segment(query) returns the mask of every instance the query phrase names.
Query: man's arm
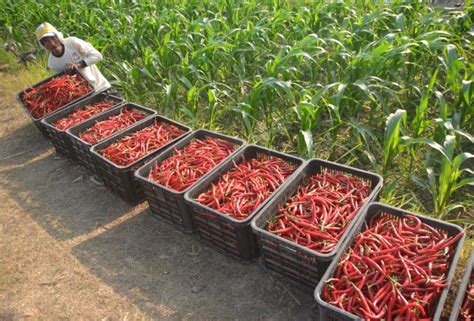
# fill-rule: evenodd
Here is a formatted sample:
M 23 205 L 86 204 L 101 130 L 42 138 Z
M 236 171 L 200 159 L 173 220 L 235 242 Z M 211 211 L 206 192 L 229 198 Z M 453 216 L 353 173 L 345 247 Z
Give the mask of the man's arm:
M 80 66 L 78 66 L 82 68 L 94 64 L 98 62 L 103 58 L 102 54 L 89 43 L 83 40 L 76 37 L 71 37 L 67 40 L 72 47 L 81 57 Z

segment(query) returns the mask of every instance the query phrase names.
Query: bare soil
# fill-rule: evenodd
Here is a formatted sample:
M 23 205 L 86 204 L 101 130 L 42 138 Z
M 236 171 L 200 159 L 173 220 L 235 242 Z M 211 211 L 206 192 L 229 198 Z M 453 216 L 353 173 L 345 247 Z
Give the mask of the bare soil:
M 14 92 L 0 92 L 0 320 L 192 320 L 314 320 L 314 299 L 312 293 L 306 293 L 265 271 L 258 262 L 246 266 L 202 243 L 195 235 L 184 234 L 151 216 L 146 202 L 136 206 L 130 206 L 97 182 L 81 167 L 56 153 L 49 141 L 43 138 L 39 131 L 14 99 Z

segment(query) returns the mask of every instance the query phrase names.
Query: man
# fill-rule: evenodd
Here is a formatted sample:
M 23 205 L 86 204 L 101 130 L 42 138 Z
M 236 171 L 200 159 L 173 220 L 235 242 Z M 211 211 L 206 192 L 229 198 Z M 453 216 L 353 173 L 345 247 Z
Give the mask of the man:
M 105 77 L 104 77 L 95 64 L 102 59 L 102 54 L 89 43 L 76 37 L 69 37 L 64 39 L 62 34 L 50 24 L 46 22 L 40 25 L 36 30 L 36 36 L 41 46 L 49 52 L 48 61 L 48 67 L 57 73 L 64 71 L 68 72 L 77 69 L 84 78 L 88 80 L 97 92 L 108 90 L 111 86 Z

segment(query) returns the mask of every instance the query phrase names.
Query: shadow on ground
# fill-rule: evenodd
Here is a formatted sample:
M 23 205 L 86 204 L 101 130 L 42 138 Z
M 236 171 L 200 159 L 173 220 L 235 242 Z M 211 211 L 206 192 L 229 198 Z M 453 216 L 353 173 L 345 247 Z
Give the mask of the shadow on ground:
M 5 130 L 7 134 L 0 137 L 0 166 L 5 166 L 23 164 L 48 151 L 51 147 L 50 142 L 43 137 L 40 132 L 31 121 L 20 127 L 12 125 L 14 129 L 10 131 L 8 129 L 8 121 L 5 121 Z
M 93 181 L 88 172 L 76 164 L 62 156 L 56 154 L 50 143 L 42 137 L 39 131 L 34 128 L 35 124 L 30 123 L 0 138 L 0 184 L 4 186 L 14 200 L 32 216 L 50 235 L 60 240 L 67 240 L 87 233 L 114 220 L 129 211 L 133 208 L 102 186 Z
M 265 273 L 258 263 L 244 265 L 234 259 L 221 254 L 199 241 L 197 236 L 184 234 L 151 216 L 147 209 L 141 214 L 102 234 L 75 247 L 72 253 L 93 273 L 102 279 L 118 293 L 127 297 L 153 318 L 171 320 L 314 320 L 314 300 L 312 294 L 302 292 L 298 289 Z

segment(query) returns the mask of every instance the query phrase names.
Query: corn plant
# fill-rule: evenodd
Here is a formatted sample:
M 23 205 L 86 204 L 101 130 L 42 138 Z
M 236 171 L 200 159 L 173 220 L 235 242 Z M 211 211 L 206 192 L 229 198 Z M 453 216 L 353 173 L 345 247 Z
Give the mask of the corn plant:
M 399 109 L 394 113 L 390 114 L 387 118 L 386 123 L 383 144 L 383 150 L 384 154 L 383 163 L 383 174 L 386 174 L 394 158 L 402 152 L 403 146 L 401 143 L 401 128 L 406 125 L 406 110 Z
M 460 113 L 459 122 L 459 126 L 465 126 L 468 131 L 474 129 L 473 120 L 474 122 L 474 106 L 473 108 L 474 100 L 474 87 L 473 83 L 474 75 L 474 71 L 471 76 L 471 79 L 467 80 L 462 80 L 462 86 L 460 90 L 459 97 L 455 110 L 456 110 Z
M 247 139 L 253 135 L 255 124 L 257 117 L 257 108 L 256 108 L 249 103 L 244 101 L 239 103 L 231 109 L 235 112 L 239 114 L 243 123 L 246 134 Z
M 458 50 L 455 45 L 450 44 L 446 46 L 443 56 L 439 57 L 440 60 L 444 66 L 446 74 L 447 83 L 449 87 L 452 92 L 459 92 L 460 89 L 459 76 L 461 72 L 465 67 L 463 62 L 460 58 L 458 54 Z
M 366 156 L 370 163 L 373 169 L 378 169 L 377 162 L 378 164 L 377 155 L 382 148 L 377 136 L 370 128 L 359 122 L 354 119 L 348 120 L 348 125 L 352 127 L 354 134 L 351 136 L 356 138 L 356 142 L 355 146 L 360 146 L 360 150 L 362 154 Z
M 294 104 L 295 98 L 292 89 L 292 83 L 275 78 L 271 77 L 260 80 L 253 87 L 250 97 L 251 106 L 258 107 L 259 113 L 263 113 L 264 121 L 266 128 L 270 134 L 267 143 L 269 143 L 273 140 L 276 128 L 274 120 L 275 118 L 276 109 L 275 100 L 288 101 L 289 104 Z M 284 115 L 279 118 L 283 119 Z M 275 98 L 279 96 L 279 99 Z
M 291 78 L 297 79 L 303 76 L 303 71 L 308 69 L 303 67 L 304 61 L 305 59 L 312 63 L 317 64 L 317 63 L 314 57 L 321 53 L 325 53 L 325 50 L 321 47 L 316 47 L 316 51 L 309 53 L 308 50 L 312 49 L 313 45 L 320 40 L 318 36 L 314 34 L 310 34 L 298 42 L 292 47 L 287 45 L 282 47 L 274 59 L 267 62 L 265 66 L 268 77 L 277 77 L 280 75 L 286 79 Z
M 218 112 L 219 98 L 216 89 L 209 89 L 207 93 L 208 101 L 208 115 L 209 123 L 208 127 L 212 130 L 215 129 L 216 123 L 216 119 Z
M 426 169 L 427 177 L 427 183 L 424 183 L 418 179 L 415 180 L 430 192 L 433 198 L 434 213 L 441 218 L 451 211 L 462 207 L 461 203 L 450 204 L 450 201 L 455 191 L 465 186 L 469 185 L 474 186 L 474 171 L 468 168 L 462 168 L 463 163 L 470 159 L 474 158 L 474 154 L 467 152 L 461 152 L 456 155 L 456 137 L 452 135 L 447 135 L 443 145 L 441 145 L 431 140 L 423 138 L 413 139 L 409 144 L 422 143 L 428 145 L 441 156 L 441 160 L 435 159 L 428 159 L 428 165 Z M 437 169 L 430 164 L 437 163 Z
M 297 116 L 299 126 L 299 130 L 297 140 L 297 150 L 298 154 L 304 157 L 309 158 L 313 157 L 314 153 L 313 136 L 313 130 L 315 130 L 320 120 L 321 113 L 324 109 L 323 105 L 319 104 L 319 99 L 324 88 L 322 88 L 313 95 L 309 92 L 305 93 L 301 99 L 293 109 Z
M 421 97 L 419 105 L 416 109 L 416 113 L 411 125 L 414 137 L 416 138 L 420 136 L 424 131 L 429 124 L 427 112 L 428 112 L 428 104 L 430 96 L 437 78 L 438 70 L 437 68 L 432 76 L 425 93 Z

